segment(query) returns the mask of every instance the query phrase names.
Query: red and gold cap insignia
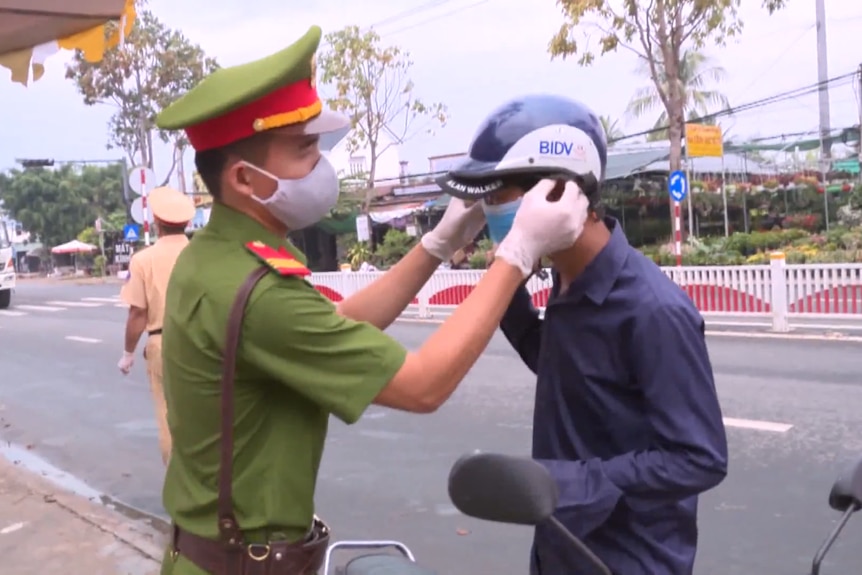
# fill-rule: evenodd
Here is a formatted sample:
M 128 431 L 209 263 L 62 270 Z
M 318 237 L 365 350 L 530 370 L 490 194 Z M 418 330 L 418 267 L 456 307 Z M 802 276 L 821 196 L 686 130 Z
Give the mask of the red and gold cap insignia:
M 299 276 L 303 277 L 311 274 L 310 270 L 293 256 L 286 248 L 282 247 L 278 249 L 273 248 L 259 241 L 246 243 L 246 248 L 254 255 L 269 267 L 278 273 L 283 276 Z

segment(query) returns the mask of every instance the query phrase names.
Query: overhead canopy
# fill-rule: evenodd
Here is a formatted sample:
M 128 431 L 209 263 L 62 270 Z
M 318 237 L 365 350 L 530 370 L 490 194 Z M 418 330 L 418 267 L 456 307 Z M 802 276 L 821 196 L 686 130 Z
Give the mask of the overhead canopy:
M 424 202 L 415 202 L 413 203 L 392 205 L 386 206 L 378 206 L 370 209 L 369 215 L 373 222 L 377 223 L 386 224 L 393 220 L 411 215 L 423 207 Z
M 31 66 L 34 81 L 39 79 L 43 72 L 44 59 L 60 49 L 78 49 L 83 51 L 86 59 L 92 62 L 100 61 L 106 48 L 120 42 L 120 31 L 107 38 L 104 26 L 107 22 L 124 20 L 121 33 L 128 34 L 131 30 L 135 15 L 134 0 L 0 0 L 0 65 L 12 70 L 12 80 L 27 85 Z
M 348 215 L 350 216 L 338 217 L 326 217 L 314 226 L 331 235 L 337 235 L 355 232 L 356 228 L 356 215 Z
M 642 170 L 647 166 L 655 162 L 667 159 L 669 156 L 669 152 L 666 148 L 649 150 L 615 153 L 611 152 L 608 156 L 605 177 L 606 181 L 628 177 Z
M 68 254 L 89 253 L 96 250 L 97 246 L 85 243 L 78 240 L 72 240 L 72 241 L 56 246 L 50 250 L 52 254 Z

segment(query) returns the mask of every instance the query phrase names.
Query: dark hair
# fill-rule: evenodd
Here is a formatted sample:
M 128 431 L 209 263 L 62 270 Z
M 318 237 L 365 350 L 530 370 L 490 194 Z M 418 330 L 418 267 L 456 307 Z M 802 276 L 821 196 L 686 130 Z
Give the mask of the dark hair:
M 601 185 L 593 173 L 582 175 L 564 174 L 554 174 L 532 175 L 513 176 L 512 179 L 505 179 L 506 183 L 510 183 L 519 187 L 525 191 L 529 190 L 539 183 L 542 179 L 554 179 L 557 177 L 563 180 L 571 180 L 578 184 L 589 202 L 589 209 L 595 213 L 598 218 L 604 218 L 604 207 L 601 201 Z
M 271 139 L 267 132 L 262 132 L 249 137 L 232 143 L 222 147 L 196 152 L 194 160 L 197 171 L 209 194 L 216 200 L 221 200 L 223 190 L 221 188 L 221 176 L 229 161 L 235 158 L 239 158 L 255 164 L 262 163 L 265 158 L 269 143 Z
M 177 235 L 185 234 L 185 230 L 188 224 L 175 224 L 158 221 L 158 231 L 160 236 L 164 236 Z

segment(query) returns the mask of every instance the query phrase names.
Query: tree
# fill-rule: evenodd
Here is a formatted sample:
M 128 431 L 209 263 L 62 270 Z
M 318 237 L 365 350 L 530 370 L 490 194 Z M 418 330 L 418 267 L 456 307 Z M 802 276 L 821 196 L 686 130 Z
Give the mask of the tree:
M 67 164 L 56 169 L 41 168 L 9 171 L 0 175 L 0 195 L 4 208 L 30 232 L 48 247 L 60 244 L 74 239 L 86 228 L 93 225 L 97 217 L 111 225 L 115 222 L 126 220 L 121 167 L 116 165 L 102 167 L 90 166 L 79 167 Z
M 679 83 L 683 100 L 683 114 L 687 121 L 709 124 L 714 124 L 715 120 L 709 116 L 711 112 L 730 108 L 726 95 L 719 91 L 706 88 L 710 83 L 722 83 L 727 77 L 725 69 L 715 63 L 712 59 L 700 52 L 693 50 L 685 50 L 682 55 L 679 67 Z M 663 108 L 653 126 L 653 132 L 646 138 L 651 141 L 668 140 L 668 115 L 655 84 L 651 84 L 637 90 L 627 108 L 627 114 L 638 119 L 658 108 Z M 660 73 L 659 77 L 665 93 L 669 90 L 669 84 L 664 74 L 664 66 L 659 66 Z M 638 72 L 649 77 L 650 69 L 646 61 L 640 60 Z M 656 61 L 661 62 L 661 57 L 656 57 Z
M 579 64 L 586 66 L 594 61 L 596 54 L 603 55 L 622 47 L 634 53 L 649 68 L 649 76 L 668 117 L 668 135 L 670 142 L 670 168 L 675 171 L 681 167 L 683 130 L 685 121 L 685 95 L 681 81 L 681 67 L 683 51 L 689 47 L 699 51 L 707 44 L 723 46 L 727 40 L 740 34 L 744 25 L 737 15 L 742 0 L 621 0 L 612 3 L 605 0 L 556 0 L 565 20 L 548 45 L 551 57 L 579 56 Z M 598 33 L 598 45 L 592 47 L 577 36 L 579 32 L 589 25 Z M 761 0 L 762 6 L 771 13 L 784 7 L 788 0 Z
M 366 147 L 370 156 L 366 174 L 368 189 L 365 200 L 365 212 L 373 196 L 378 160 L 390 145 L 402 145 L 421 133 L 431 133 L 436 126 L 446 126 L 447 108 L 440 103 L 427 104 L 414 95 L 414 83 L 408 78 L 412 62 L 408 53 L 397 46 L 382 46 L 380 37 L 374 30 L 360 31 L 359 26 L 349 26 L 325 36 L 327 46 L 320 56 L 319 62 L 322 73 L 321 83 L 334 89 L 334 96 L 327 101 L 329 107 L 350 116 L 352 129 L 347 137 L 350 154 Z
M 174 147 L 173 164 L 167 172 L 166 184 L 181 157 L 187 142 L 181 133 L 158 130 L 155 125 L 155 117 L 158 112 L 194 86 L 218 67 L 215 60 L 207 57 L 199 45 L 194 44 L 180 32 L 170 29 L 149 11 L 140 10 L 133 29 L 124 46 L 108 49 L 101 62 L 93 63 L 87 62 L 79 50 L 67 67 L 66 78 L 73 80 L 86 105 L 106 104 L 114 106 L 116 110 L 109 123 L 108 148 L 122 148 L 131 163 L 153 166 L 153 135 Z
M 624 134 L 619 124 L 619 121 L 608 116 L 601 115 L 599 119 L 602 125 L 609 147 L 614 145 L 613 141 L 623 137 Z

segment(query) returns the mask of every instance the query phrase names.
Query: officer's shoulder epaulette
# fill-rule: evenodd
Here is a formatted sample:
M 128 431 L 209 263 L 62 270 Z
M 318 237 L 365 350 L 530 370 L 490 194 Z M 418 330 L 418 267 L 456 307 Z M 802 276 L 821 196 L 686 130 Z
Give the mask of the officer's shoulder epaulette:
M 276 249 L 259 241 L 250 242 L 245 245 L 246 249 L 262 262 L 275 272 L 283 276 L 307 276 L 311 274 L 310 270 L 283 247 Z

